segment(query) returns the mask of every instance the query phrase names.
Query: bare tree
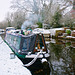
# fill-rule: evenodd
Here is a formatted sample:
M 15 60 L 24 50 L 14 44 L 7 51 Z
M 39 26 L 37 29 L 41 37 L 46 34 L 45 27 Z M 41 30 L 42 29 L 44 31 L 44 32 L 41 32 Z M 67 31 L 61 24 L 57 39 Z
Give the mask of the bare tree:
M 8 25 L 7 21 L 3 21 L 1 22 L 0 23 L 0 27 L 1 29 L 5 29 Z
M 16 28 L 21 28 L 21 26 L 25 20 L 25 12 L 21 11 L 18 11 L 13 13 L 12 26 L 14 26 Z
M 37 13 L 38 14 L 42 8 L 44 3 L 47 3 L 45 2 L 50 0 L 13 0 L 12 2 L 12 6 L 10 7 L 15 8 L 19 10 L 22 10 L 30 12 Z
M 67 7 L 71 6 L 70 2 L 71 4 L 70 0 L 13 0 L 12 2 L 12 6 L 10 7 L 17 9 L 18 10 L 22 10 L 28 12 L 30 12 L 34 14 L 40 15 L 41 19 L 42 17 L 42 22 L 45 23 L 49 23 L 50 25 L 51 21 L 52 23 L 53 17 L 57 11 L 61 13 L 63 17 L 63 13 Z M 38 16 L 38 18 L 39 18 L 39 17 Z
M 13 15 L 12 14 L 8 12 L 6 16 L 6 19 L 5 19 L 9 27 L 10 25 L 11 27 L 11 23 Z
M 25 12 L 21 11 L 17 11 L 12 13 L 7 13 L 5 21 L 6 26 L 12 26 L 16 28 L 21 28 L 21 26 L 25 20 L 25 14 L 26 16 Z
M 49 0 L 16 0 L 12 1 L 12 6 L 10 7 L 17 9 L 18 10 L 22 10 L 28 12 L 34 13 L 35 14 L 40 15 L 40 11 L 41 12 L 43 7 L 44 7 L 45 4 L 49 2 Z
M 50 0 L 50 2 L 47 6 L 46 4 L 44 8 L 43 7 L 43 12 L 42 13 L 44 17 L 44 19 L 43 17 L 44 22 L 49 23 L 52 21 L 52 18 L 57 11 L 61 13 L 63 17 L 63 11 L 64 13 L 65 9 L 71 5 L 69 2 L 71 1 L 69 0 Z

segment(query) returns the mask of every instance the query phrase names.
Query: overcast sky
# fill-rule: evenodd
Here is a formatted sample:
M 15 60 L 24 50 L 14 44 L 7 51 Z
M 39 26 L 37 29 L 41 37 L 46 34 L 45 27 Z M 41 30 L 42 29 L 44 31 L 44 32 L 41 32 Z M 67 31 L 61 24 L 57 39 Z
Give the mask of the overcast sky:
M 10 7 L 11 3 L 9 2 L 12 0 L 0 0 L 0 21 L 3 21 L 7 12 L 10 11 Z

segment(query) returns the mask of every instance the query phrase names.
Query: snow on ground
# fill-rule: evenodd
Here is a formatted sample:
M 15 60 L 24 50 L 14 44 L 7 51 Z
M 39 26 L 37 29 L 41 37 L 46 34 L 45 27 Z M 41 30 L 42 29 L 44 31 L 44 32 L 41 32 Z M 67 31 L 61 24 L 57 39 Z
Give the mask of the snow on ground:
M 64 28 L 59 28 L 47 29 L 37 28 L 35 29 L 31 32 L 36 33 L 40 33 L 47 34 L 51 34 L 51 36 L 55 36 L 57 30 L 64 30 Z
M 0 75 L 31 75 L 30 71 L 26 68 L 21 65 L 23 65 L 21 61 L 16 57 L 15 59 L 10 59 L 10 54 L 11 50 L 10 49 L 3 40 L 3 42 L 2 43 L 2 38 L 0 36 Z
M 50 29 L 50 31 L 51 35 L 55 36 L 56 31 L 59 30 L 64 30 L 64 28 L 52 28 L 54 29 Z
M 31 32 L 36 33 L 41 33 L 46 34 L 50 34 L 50 33 L 49 29 L 37 28 L 35 29 Z

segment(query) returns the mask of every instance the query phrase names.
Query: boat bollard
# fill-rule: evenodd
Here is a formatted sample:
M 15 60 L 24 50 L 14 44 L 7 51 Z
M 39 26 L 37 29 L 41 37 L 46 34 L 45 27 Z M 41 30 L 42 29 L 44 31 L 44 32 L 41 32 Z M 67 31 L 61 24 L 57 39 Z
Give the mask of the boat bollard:
M 12 51 L 10 54 L 10 59 L 14 59 L 15 57 L 15 55 Z
M 47 59 L 43 58 L 41 61 L 42 65 L 44 62 L 47 62 Z

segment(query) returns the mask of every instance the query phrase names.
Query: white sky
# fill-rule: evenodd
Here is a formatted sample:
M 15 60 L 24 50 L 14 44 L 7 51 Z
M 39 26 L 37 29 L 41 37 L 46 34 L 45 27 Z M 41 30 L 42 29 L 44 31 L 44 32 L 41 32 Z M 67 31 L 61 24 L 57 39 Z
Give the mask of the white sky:
M 10 11 L 11 2 L 10 4 L 10 1 L 12 0 L 0 0 L 0 21 L 3 21 L 7 12 Z

